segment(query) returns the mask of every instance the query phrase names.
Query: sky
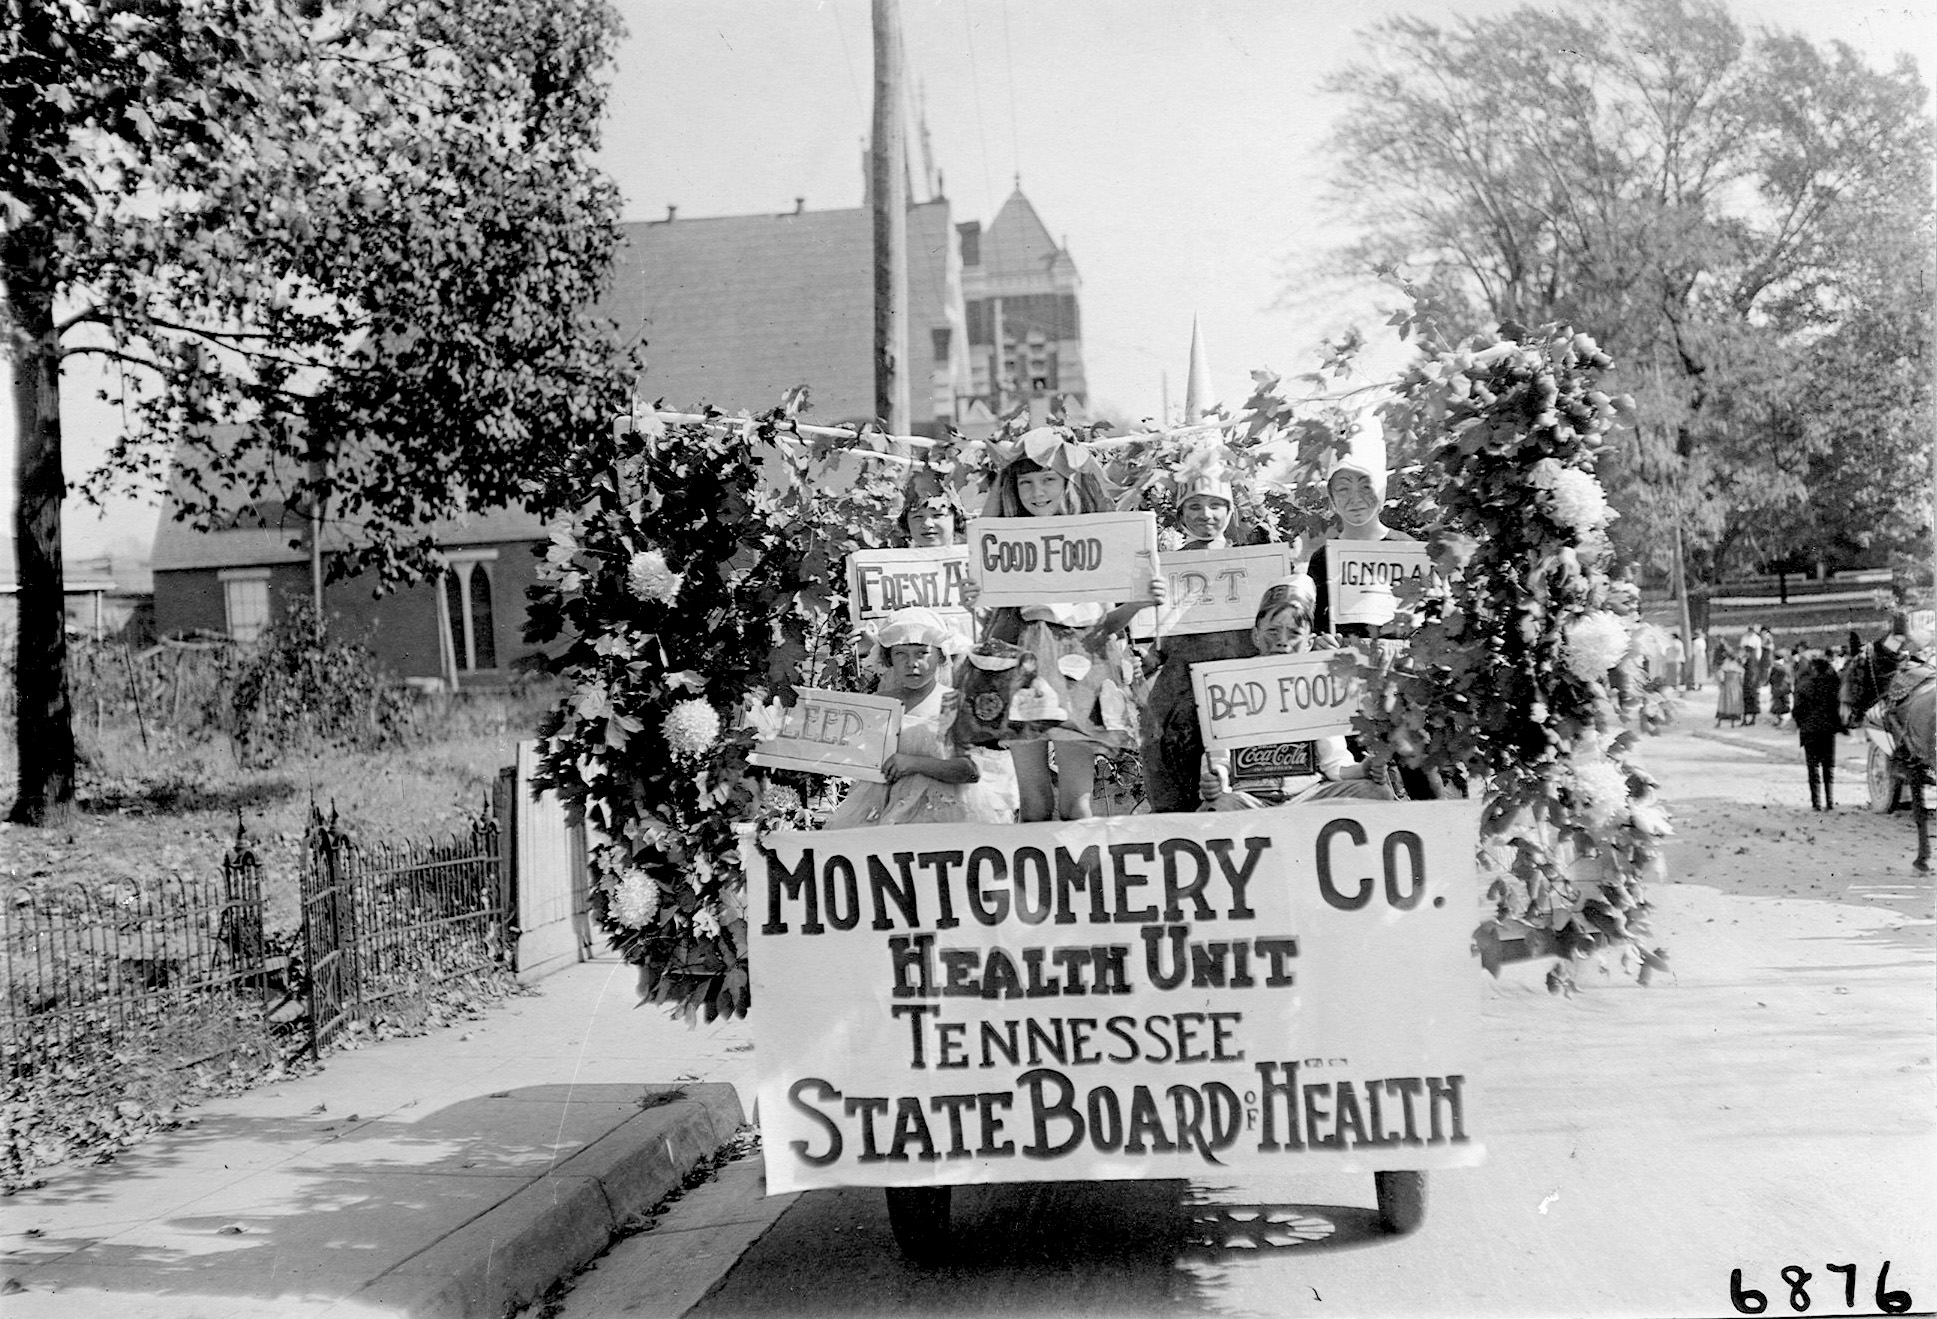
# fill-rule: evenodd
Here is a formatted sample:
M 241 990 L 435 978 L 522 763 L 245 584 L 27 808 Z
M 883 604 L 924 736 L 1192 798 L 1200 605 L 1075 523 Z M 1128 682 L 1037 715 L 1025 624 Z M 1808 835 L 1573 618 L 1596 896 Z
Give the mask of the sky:
M 901 0 L 908 77 L 919 86 L 931 151 L 955 219 L 989 222 L 1017 184 L 1075 260 L 1082 282 L 1083 351 L 1094 404 L 1131 418 L 1159 416 L 1165 396 L 1180 407 L 1194 316 L 1199 321 L 1218 394 L 1232 407 L 1245 400 L 1254 368 L 1292 374 L 1313 368 L 1320 344 L 1356 322 L 1374 338 L 1368 370 L 1397 366 L 1404 353 L 1380 327 L 1379 294 L 1300 278 L 1326 249 L 1350 238 L 1325 203 L 1326 181 L 1335 167 L 1322 145 L 1344 102 L 1319 90 L 1324 79 L 1367 53 L 1360 32 L 1381 16 L 1483 14 L 1516 7 L 1504 0 Z M 615 0 L 628 29 L 613 77 L 601 160 L 625 196 L 624 219 L 733 215 L 860 206 L 872 99 L 870 0 Z M 1848 42 L 1878 67 L 1909 51 L 1930 81 L 1937 0 L 1732 0 L 1738 22 Z M 70 557 L 146 547 L 157 515 L 154 499 L 128 496 L 105 511 L 70 506 L 64 525 Z M 117 415 L 91 401 L 92 382 L 74 378 L 63 382 L 70 479 L 79 479 L 104 452 Z M 12 422 L 0 416 L 0 488 L 11 511 Z

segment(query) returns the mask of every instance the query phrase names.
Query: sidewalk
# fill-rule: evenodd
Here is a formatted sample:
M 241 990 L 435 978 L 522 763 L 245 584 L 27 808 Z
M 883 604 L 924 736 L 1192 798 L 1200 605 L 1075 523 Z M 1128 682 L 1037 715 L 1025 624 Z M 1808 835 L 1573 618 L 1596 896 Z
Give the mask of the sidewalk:
M 9 1319 L 270 1316 L 500 1316 L 600 1253 L 617 1224 L 656 1203 L 745 1121 L 739 1094 L 751 1094 L 751 1043 L 742 1021 L 687 1028 L 656 1008 L 636 1007 L 633 969 L 610 957 L 561 970 L 479 1022 L 328 1055 L 322 1073 L 203 1105 L 190 1126 L 155 1136 L 105 1164 L 53 1168 L 43 1188 L 0 1199 L 0 1307 Z

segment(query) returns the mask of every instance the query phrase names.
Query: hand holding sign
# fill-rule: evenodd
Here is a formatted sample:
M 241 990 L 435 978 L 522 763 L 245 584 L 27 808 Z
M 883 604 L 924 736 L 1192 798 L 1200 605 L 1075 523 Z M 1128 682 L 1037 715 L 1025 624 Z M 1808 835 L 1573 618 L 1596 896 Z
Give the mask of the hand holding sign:
M 1113 604 L 1151 599 L 1151 585 L 1159 575 L 1155 515 L 1143 512 L 1036 517 L 972 519 L 968 526 L 969 574 L 976 586 L 975 607 L 1019 607 L 1049 602 Z
M 1406 584 L 1423 585 L 1436 573 L 1427 546 L 1419 542 L 1390 539 L 1374 541 L 1331 540 L 1325 546 L 1331 623 L 1381 625 L 1392 621 L 1397 607 L 1399 589 Z
M 881 783 L 888 781 L 882 769 L 897 747 L 903 706 L 900 699 L 798 687 L 796 704 L 786 713 L 776 734 L 761 740 L 748 762 L 770 768 L 783 768 Z

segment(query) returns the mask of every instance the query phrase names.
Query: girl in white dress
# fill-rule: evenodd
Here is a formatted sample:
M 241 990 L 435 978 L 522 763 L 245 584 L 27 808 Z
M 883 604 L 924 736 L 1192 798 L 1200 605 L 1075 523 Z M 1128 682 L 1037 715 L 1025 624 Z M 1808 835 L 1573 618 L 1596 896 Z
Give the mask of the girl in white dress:
M 890 613 L 876 633 L 873 661 L 887 670 L 878 693 L 901 699 L 903 711 L 897 748 L 882 767 L 887 783 L 857 782 L 828 819 L 828 829 L 983 820 L 1003 821 L 999 808 L 975 790 L 980 777 L 976 762 L 954 746 L 951 733 L 956 717 L 955 691 L 942 679 L 951 657 L 966 650 L 966 642 L 929 608 L 909 608 Z

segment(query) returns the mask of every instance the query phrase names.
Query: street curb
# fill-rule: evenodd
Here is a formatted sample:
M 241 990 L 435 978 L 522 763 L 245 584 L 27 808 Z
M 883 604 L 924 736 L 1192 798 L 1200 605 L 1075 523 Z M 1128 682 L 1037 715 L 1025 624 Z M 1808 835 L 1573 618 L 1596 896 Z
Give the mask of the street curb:
M 539 1298 L 552 1283 L 597 1258 L 627 1221 L 663 1201 L 701 1160 L 713 1154 L 746 1122 L 735 1086 L 718 1082 L 641 1087 L 643 1095 L 678 1094 L 681 1098 L 643 1109 L 486 1212 L 434 1244 L 403 1261 L 351 1298 L 420 1319 L 496 1319 Z

